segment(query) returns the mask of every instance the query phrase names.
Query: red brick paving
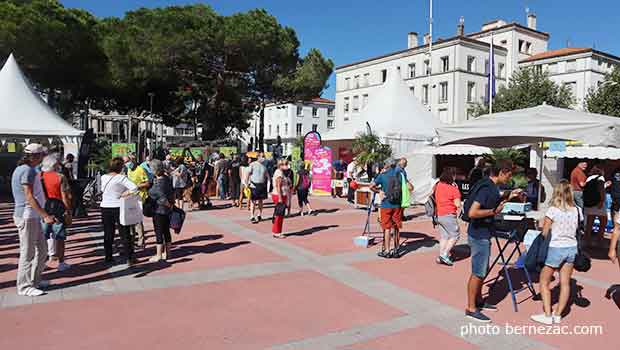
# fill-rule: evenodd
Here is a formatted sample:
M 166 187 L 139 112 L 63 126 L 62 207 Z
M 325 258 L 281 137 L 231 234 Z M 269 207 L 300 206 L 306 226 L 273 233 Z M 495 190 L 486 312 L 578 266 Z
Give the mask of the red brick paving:
M 473 350 L 478 349 L 478 347 L 446 332 L 432 325 L 421 325 L 421 326 L 374 339 L 369 341 L 359 343 L 341 348 L 343 350 L 366 350 L 370 349 L 377 350 L 397 350 L 410 348 L 413 349 L 439 349 L 462 350 Z

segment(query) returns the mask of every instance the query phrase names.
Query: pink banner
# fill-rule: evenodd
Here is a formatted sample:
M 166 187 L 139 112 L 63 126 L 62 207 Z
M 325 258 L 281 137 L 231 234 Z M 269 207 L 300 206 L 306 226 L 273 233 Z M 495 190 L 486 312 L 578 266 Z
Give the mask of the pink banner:
M 315 149 L 312 155 L 312 195 L 331 195 L 332 165 L 332 150 L 328 147 L 321 147 L 316 149 Z
M 321 147 L 321 142 L 320 135 L 316 132 L 310 132 L 305 136 L 304 141 L 304 161 L 312 161 L 315 151 Z

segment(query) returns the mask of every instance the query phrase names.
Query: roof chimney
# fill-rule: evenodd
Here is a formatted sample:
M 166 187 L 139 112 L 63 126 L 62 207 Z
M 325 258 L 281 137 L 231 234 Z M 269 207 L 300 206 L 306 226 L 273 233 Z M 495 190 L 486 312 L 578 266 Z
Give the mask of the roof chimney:
M 410 32 L 409 34 L 408 32 L 408 48 L 413 48 L 418 46 L 419 45 L 418 40 L 418 33 L 414 32 Z
M 430 42 L 431 38 L 429 33 L 426 33 L 424 36 L 423 40 L 423 44 L 426 45 L 428 45 Z
M 535 14 L 533 13 L 528 13 L 527 18 L 527 27 L 533 30 L 536 30 L 537 28 L 537 18 Z
M 457 36 L 464 36 L 464 18 L 462 15 L 459 20 L 459 24 L 457 26 Z

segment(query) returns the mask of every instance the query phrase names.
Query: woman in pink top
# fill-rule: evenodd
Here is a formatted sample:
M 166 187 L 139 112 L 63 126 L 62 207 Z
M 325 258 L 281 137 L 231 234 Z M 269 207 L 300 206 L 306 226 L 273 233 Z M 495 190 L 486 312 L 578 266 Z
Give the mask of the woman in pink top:
M 450 257 L 451 251 L 458 240 L 460 233 L 457 217 L 457 213 L 461 205 L 461 194 L 455 182 L 455 172 L 454 168 L 445 168 L 441 174 L 439 182 L 435 185 L 434 194 L 436 202 L 437 220 L 441 236 L 440 241 L 440 248 L 439 255 L 436 261 L 440 264 L 442 263 L 449 266 L 453 266 L 453 259 Z

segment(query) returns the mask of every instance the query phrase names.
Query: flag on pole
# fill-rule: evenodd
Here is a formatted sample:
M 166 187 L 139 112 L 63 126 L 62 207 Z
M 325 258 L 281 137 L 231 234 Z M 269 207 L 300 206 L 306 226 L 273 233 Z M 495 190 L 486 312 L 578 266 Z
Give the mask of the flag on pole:
M 489 89 L 488 94 L 488 101 L 490 106 L 492 106 L 492 101 L 495 96 L 496 92 L 495 83 L 495 73 L 494 50 L 494 42 L 493 33 L 491 33 L 491 40 L 489 53 L 488 68 L 488 85 Z

